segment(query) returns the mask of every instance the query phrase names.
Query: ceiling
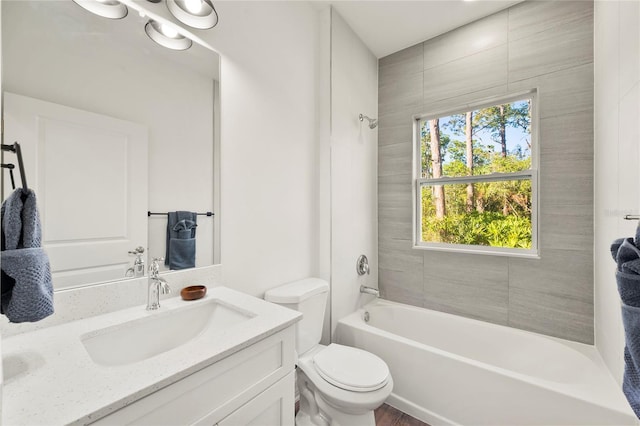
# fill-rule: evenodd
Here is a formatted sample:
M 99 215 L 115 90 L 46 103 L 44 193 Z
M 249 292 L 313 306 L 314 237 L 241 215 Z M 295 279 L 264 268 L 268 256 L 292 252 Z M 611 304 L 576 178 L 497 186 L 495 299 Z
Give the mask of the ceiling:
M 388 0 L 384 1 L 356 0 L 332 0 L 331 4 L 376 56 L 380 58 L 454 29 L 507 8 L 524 0 L 434 0 L 412 1 Z

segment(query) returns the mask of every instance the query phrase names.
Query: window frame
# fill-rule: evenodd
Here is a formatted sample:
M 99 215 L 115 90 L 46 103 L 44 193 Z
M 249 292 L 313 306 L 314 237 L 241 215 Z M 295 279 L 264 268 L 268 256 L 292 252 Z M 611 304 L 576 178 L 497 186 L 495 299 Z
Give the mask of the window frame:
M 528 91 L 513 93 L 507 95 L 494 97 L 464 104 L 458 107 L 436 112 L 431 112 L 413 116 L 413 175 L 412 183 L 413 205 L 413 249 L 428 250 L 515 257 L 534 258 L 540 258 L 539 237 L 539 141 L 538 137 L 539 131 L 538 102 L 537 90 L 533 89 Z M 435 178 L 421 178 L 421 122 L 493 106 L 515 102 L 526 99 L 531 99 L 531 169 L 509 173 L 493 173 L 484 175 L 445 177 Z M 519 180 L 518 178 L 531 179 L 531 216 L 532 240 L 530 249 L 432 242 L 422 242 L 422 204 L 421 189 L 425 186 L 474 183 L 479 182 L 495 182 L 507 180 Z

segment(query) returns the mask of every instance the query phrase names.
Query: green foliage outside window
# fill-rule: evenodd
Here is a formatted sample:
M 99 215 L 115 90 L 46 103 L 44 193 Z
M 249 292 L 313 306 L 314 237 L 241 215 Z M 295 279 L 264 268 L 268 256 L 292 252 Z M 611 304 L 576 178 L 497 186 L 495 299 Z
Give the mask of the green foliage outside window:
M 530 100 L 524 100 L 421 122 L 421 177 L 435 180 L 440 178 L 512 173 L 531 169 Z M 490 180 L 465 183 L 445 183 L 437 186 L 437 181 L 431 181 L 421 187 L 422 225 L 422 242 L 430 242 L 530 249 L 532 245 L 532 184 L 530 176 L 515 176 L 507 180 Z

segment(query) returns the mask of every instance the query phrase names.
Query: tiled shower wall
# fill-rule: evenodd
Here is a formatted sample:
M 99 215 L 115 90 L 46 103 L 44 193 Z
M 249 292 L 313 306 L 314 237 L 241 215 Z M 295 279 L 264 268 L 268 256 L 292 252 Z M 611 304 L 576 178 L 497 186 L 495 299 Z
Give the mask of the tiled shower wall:
M 538 1 L 523 3 L 440 36 L 379 59 L 379 145 L 378 156 L 379 284 L 384 298 L 396 301 L 591 344 L 594 340 L 593 305 L 593 3 L 589 1 Z M 539 235 L 540 259 L 530 259 L 431 251 L 412 248 L 412 115 L 458 108 L 478 100 L 525 91 L 537 88 L 539 112 Z

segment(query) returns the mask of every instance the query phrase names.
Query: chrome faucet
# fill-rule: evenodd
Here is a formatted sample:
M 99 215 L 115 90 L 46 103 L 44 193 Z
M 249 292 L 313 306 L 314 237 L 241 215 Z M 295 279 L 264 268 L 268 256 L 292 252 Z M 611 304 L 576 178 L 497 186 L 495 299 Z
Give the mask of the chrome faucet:
M 162 258 L 154 258 L 149 266 L 148 298 L 146 310 L 156 310 L 160 308 L 160 294 L 169 294 L 171 290 L 167 282 L 163 278 L 159 277 L 159 262 L 165 260 Z
M 131 255 L 136 256 L 133 266 L 127 269 L 125 273 L 125 277 L 134 277 L 136 278 L 144 276 L 144 259 L 142 258 L 144 251 L 144 249 L 141 245 L 133 250 L 127 252 Z
M 378 289 L 373 288 L 362 285 L 360 287 L 360 292 L 376 296 L 376 297 L 380 297 L 380 294 Z

